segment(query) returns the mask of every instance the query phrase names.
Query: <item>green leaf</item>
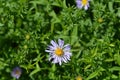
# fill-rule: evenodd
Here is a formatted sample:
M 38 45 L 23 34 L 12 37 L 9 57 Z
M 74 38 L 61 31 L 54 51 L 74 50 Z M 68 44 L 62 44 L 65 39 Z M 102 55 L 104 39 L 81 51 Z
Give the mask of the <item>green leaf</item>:
M 78 26 L 74 26 L 73 29 L 72 33 L 71 34 L 71 42 L 72 46 L 77 40 L 78 42 L 78 36 L 77 38 L 78 32 Z
M 114 58 L 118 65 L 120 65 L 120 54 L 118 53 L 114 55 Z
M 97 76 L 97 74 L 98 76 L 100 72 L 105 70 L 101 67 L 101 68 L 98 69 L 94 72 L 89 75 L 86 80 L 89 80 Z
M 110 58 L 109 58 L 104 61 L 106 62 L 111 62 L 115 60 L 111 58 Z
M 109 71 L 120 71 L 120 67 L 116 66 L 115 66 L 111 68 L 110 67 Z
M 33 75 L 40 71 L 41 70 L 37 62 L 36 67 L 32 72 L 31 72 L 29 76 L 32 78 L 30 79 L 33 79 Z
M 110 11 L 113 12 L 114 12 L 113 6 L 113 2 L 109 2 L 108 5 Z
M 0 27 L 5 25 L 1 23 L 0 22 Z
M 51 70 L 53 71 L 51 72 L 54 72 L 56 71 L 56 65 L 54 63 Z

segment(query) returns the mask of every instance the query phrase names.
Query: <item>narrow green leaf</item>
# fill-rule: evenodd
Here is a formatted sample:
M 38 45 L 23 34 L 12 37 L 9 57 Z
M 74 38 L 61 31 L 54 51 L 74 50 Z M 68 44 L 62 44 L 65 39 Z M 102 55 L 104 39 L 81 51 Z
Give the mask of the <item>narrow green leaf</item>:
M 102 68 L 97 69 L 95 72 L 94 72 L 89 75 L 86 80 L 89 80 L 97 76 L 97 74 L 98 76 L 100 72 L 105 70 Z
M 113 71 L 120 71 L 120 67 L 116 66 L 113 67 L 108 70 Z
M 77 34 L 78 36 L 78 26 L 74 26 L 76 27 L 73 27 L 73 30 L 71 36 L 71 44 L 74 44 L 78 39 Z
M 113 2 L 109 2 L 108 5 L 110 11 L 113 12 L 114 12 L 113 6 Z

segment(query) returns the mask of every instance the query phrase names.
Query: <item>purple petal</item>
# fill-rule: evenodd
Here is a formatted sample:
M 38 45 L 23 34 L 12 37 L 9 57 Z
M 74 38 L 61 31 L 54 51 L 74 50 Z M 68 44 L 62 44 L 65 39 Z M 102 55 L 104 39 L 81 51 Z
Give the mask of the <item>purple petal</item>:
M 58 44 L 52 40 L 51 43 L 56 49 L 58 46 Z
M 65 55 L 70 56 L 72 56 L 72 53 L 68 52 L 66 52 Z
M 55 50 L 55 47 L 50 45 L 49 44 L 48 49 L 53 50 Z
M 60 66 L 62 63 L 61 57 L 58 57 L 58 62 Z
M 84 6 L 84 9 L 87 10 L 88 10 L 88 5 Z
M 58 39 L 58 43 L 60 48 L 62 48 L 64 44 L 64 41 L 60 39 Z
M 45 50 L 45 52 L 48 52 L 53 53 L 55 51 L 49 50 Z
M 69 44 L 68 44 L 64 46 L 64 51 L 69 51 L 71 48 Z
M 64 62 L 67 63 L 67 59 L 64 55 L 64 57 L 62 57 Z
M 57 57 L 53 59 L 55 60 L 52 61 L 52 63 L 58 63 L 58 58 Z
M 76 1 L 77 7 L 81 9 L 83 6 L 80 0 L 78 0 Z

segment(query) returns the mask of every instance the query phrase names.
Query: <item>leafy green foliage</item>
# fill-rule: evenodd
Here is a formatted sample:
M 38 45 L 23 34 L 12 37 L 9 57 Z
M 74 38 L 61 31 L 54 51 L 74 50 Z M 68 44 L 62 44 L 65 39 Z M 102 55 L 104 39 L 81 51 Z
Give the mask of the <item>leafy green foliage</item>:
M 11 70 L 16 66 L 20 66 L 22 69 L 22 74 L 19 80 L 47 80 L 51 79 L 56 80 L 75 80 L 75 76 L 76 77 L 80 75 L 85 80 L 120 80 L 120 35 L 119 37 L 120 31 L 119 27 L 120 23 L 120 1 L 118 0 L 91 0 L 89 9 L 86 11 L 83 9 L 79 9 L 76 7 L 75 0 L 71 1 L 65 0 L 0 0 L 0 80 L 15 80 L 11 76 Z M 71 49 L 72 55 L 71 60 L 67 63 L 60 66 L 57 64 L 53 64 L 48 60 L 49 54 L 45 52 L 45 48 L 46 49 L 51 40 L 56 40 L 60 38 L 62 39 L 67 43 L 71 44 Z

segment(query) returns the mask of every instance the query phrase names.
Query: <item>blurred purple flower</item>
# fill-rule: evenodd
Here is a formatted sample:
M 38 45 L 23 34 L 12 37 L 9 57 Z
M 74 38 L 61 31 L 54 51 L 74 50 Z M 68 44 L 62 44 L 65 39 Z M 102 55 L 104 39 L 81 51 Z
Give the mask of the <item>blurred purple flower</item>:
M 81 9 L 83 6 L 85 10 L 87 10 L 89 6 L 89 1 L 91 0 L 76 0 L 77 7 Z
M 22 71 L 20 67 L 16 67 L 12 70 L 11 75 L 11 76 L 17 79 L 19 79 L 20 75 L 21 77 Z
M 49 52 L 50 58 L 49 56 L 49 61 L 52 60 L 52 63 L 59 63 L 60 66 L 62 63 L 63 62 L 67 63 L 70 59 L 71 55 L 72 57 L 72 52 L 71 54 L 70 49 L 71 49 L 69 44 L 65 45 L 64 46 L 64 41 L 60 39 L 58 39 L 58 44 L 54 41 L 52 39 L 51 43 L 52 44 L 48 46 L 47 50 L 44 51 Z

